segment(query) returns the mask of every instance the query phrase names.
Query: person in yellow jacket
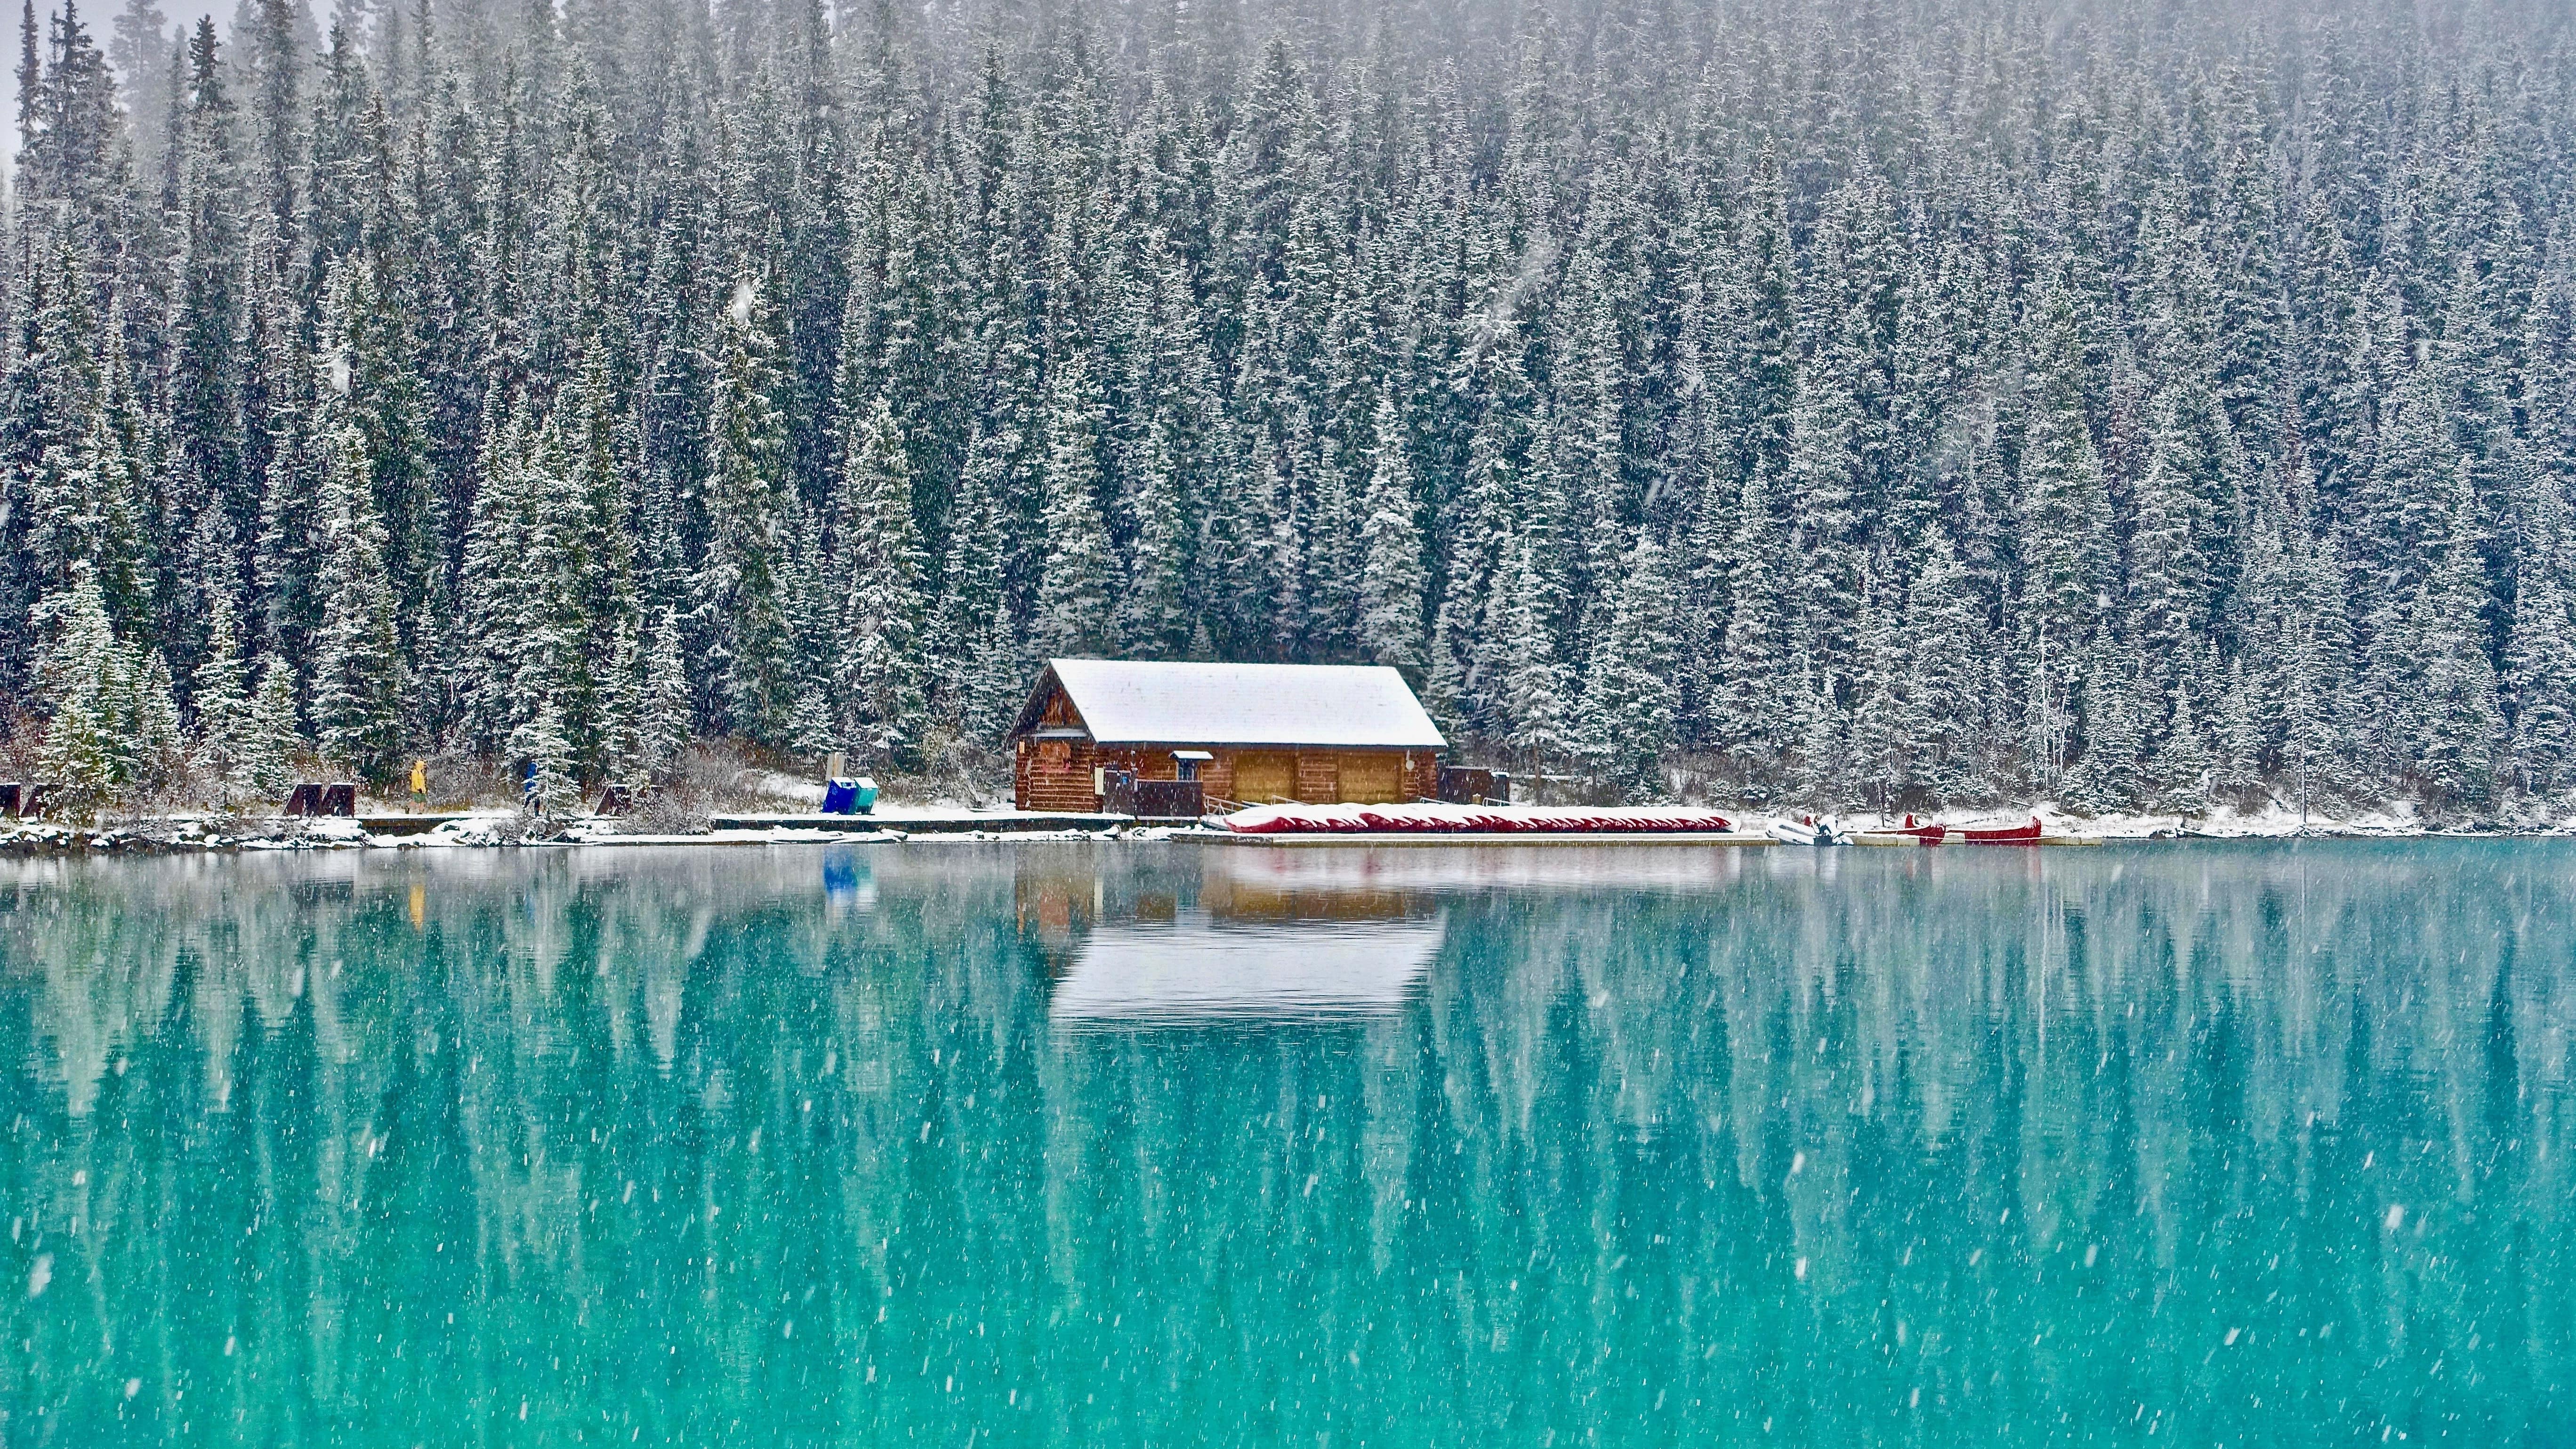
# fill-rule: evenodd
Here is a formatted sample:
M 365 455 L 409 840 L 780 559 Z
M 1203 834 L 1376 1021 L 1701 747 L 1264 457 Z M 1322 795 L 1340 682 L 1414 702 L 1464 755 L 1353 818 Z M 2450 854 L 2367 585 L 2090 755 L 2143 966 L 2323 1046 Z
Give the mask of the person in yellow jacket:
M 415 759 L 410 766 L 409 784 L 413 808 L 416 812 L 425 805 L 427 786 L 426 759 Z

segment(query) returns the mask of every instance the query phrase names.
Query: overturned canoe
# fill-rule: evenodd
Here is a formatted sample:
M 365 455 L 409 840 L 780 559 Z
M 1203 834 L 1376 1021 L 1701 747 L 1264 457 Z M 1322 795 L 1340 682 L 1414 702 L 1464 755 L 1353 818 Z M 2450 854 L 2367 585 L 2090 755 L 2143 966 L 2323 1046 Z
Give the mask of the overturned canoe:
M 1609 834 L 1722 833 L 1732 830 L 1732 821 L 1714 811 L 1687 807 L 1594 807 L 1482 806 L 1417 802 L 1401 804 L 1287 804 L 1251 807 L 1223 817 L 1223 828 L 1238 834 Z

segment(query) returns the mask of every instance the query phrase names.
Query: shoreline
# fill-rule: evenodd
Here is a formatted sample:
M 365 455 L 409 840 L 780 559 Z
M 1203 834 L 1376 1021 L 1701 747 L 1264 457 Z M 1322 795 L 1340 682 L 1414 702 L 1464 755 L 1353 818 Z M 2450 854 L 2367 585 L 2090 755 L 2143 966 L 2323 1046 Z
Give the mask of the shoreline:
M 0 832 L 0 856 L 215 854 L 310 850 L 519 849 L 949 844 L 1181 843 L 1283 850 L 1529 847 L 1660 848 L 1770 848 L 1784 844 L 1762 833 L 1778 816 L 1749 816 L 1730 832 L 1382 832 L 1254 834 L 1114 816 L 1040 812 L 909 809 L 880 815 L 824 816 L 809 812 L 725 812 L 706 831 L 674 834 L 626 832 L 613 817 L 585 817 L 548 836 L 530 837 L 520 816 L 498 811 L 325 818 L 205 815 L 158 817 L 86 825 L 51 821 L 16 822 Z M 1953 841 L 1931 848 L 1884 840 L 1851 842 L 1854 849 L 1957 849 L 2056 848 L 2138 843 L 2216 843 L 2289 840 L 2435 840 L 2542 838 L 2576 833 L 2564 821 L 2493 828 L 2446 827 L 2397 815 L 2303 821 L 2276 813 L 2251 817 L 2071 816 L 2041 807 L 2042 836 L 2024 846 Z

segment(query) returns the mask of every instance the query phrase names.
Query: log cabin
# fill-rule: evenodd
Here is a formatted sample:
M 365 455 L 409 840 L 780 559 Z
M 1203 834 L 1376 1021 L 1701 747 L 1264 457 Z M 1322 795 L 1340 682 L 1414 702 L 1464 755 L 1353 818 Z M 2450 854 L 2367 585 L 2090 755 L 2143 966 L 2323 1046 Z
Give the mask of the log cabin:
M 1398 671 L 1388 667 L 1055 659 L 1040 674 L 1011 734 L 1016 805 L 1023 810 L 1090 811 L 1100 809 L 1107 770 L 1130 770 L 1138 780 L 1198 779 L 1211 809 L 1226 803 L 1381 803 L 1434 798 L 1445 741 Z

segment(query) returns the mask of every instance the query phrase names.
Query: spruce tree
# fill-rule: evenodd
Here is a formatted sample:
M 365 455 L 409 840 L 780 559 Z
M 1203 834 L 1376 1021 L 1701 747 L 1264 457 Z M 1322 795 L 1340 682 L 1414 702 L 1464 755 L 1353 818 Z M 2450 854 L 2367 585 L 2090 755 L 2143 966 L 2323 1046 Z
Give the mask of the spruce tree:
M 1906 583 L 1901 627 L 1909 724 L 1907 780 L 1942 804 L 1978 796 L 1985 767 L 1978 727 L 1990 708 L 1982 662 L 1991 658 L 1990 633 L 1967 574 L 1945 532 L 1936 527 L 1928 531 Z
M 717 321 L 717 363 L 709 412 L 707 500 L 708 539 L 695 590 L 708 619 L 726 724 L 755 740 L 783 741 L 798 689 L 789 608 L 791 547 L 787 420 L 781 406 L 773 317 L 763 285 L 746 277 L 736 284 Z
M 2512 707 L 2512 754 L 2515 783 L 2526 793 L 2554 797 L 2576 781 L 2570 770 L 2576 766 L 2576 623 L 2571 623 L 2568 570 L 2570 562 L 2569 506 L 2557 480 L 2530 470 L 2526 459 L 2522 533 L 2515 550 L 2515 595 L 2505 655 L 2504 681 Z
M 1661 767 L 1674 735 L 1675 713 L 1671 677 L 1677 661 L 1678 641 L 1672 626 L 1676 603 L 1663 549 L 1649 536 L 1641 536 L 1622 562 L 1607 619 L 1595 645 L 1585 679 L 1576 728 L 1582 755 L 1596 772 L 1628 799 L 1651 799 L 1662 795 Z
M 252 747 L 253 726 L 248 668 L 240 652 L 238 613 L 229 596 L 218 592 L 211 602 L 206 650 L 190 678 L 189 701 L 194 714 L 196 743 L 192 755 L 192 764 L 227 804 L 240 784 L 239 774 Z
M 2032 324 L 2038 333 L 2032 383 L 2034 395 L 2021 455 L 2021 504 L 2024 632 L 2033 638 L 2044 629 L 2061 659 L 2092 638 L 2110 575 L 2113 544 L 2106 479 L 2087 413 L 2082 340 L 2075 297 L 2061 281 L 2041 295 Z M 2035 660 L 2035 644 L 2024 647 Z
M 1498 609 L 1502 647 L 1501 705 L 1509 722 L 1508 744 L 1523 754 L 1540 789 L 1550 763 L 1562 768 L 1576 743 L 1571 715 L 1575 704 L 1555 633 L 1554 616 L 1561 603 L 1561 589 L 1537 540 L 1524 536 L 1513 543 L 1510 570 L 1498 577 Z
M 573 769 L 571 742 L 565 732 L 562 713 L 556 702 L 548 698 L 514 732 L 510 742 L 510 755 L 527 769 L 521 794 L 522 807 L 528 814 L 556 821 L 565 819 L 580 807 L 580 786 Z
M 1390 389 L 1382 385 L 1376 406 L 1371 469 L 1365 496 L 1359 600 L 1359 644 L 1363 655 L 1376 663 L 1395 666 L 1418 675 L 1424 661 L 1423 607 L 1427 576 L 1417 515 L 1419 501 Z
M 37 603 L 34 621 L 49 641 L 34 676 L 38 700 L 47 715 L 38 766 L 75 809 L 95 810 L 129 781 L 129 758 L 134 741 L 127 732 L 135 663 L 129 648 L 116 638 L 98 582 L 89 569 L 78 568 L 65 587 Z
M 251 706 L 251 725 L 248 740 L 237 761 L 233 782 L 240 793 L 249 797 L 282 799 L 282 793 L 293 777 L 295 758 L 306 746 L 297 718 L 295 670 L 282 659 L 272 656 L 264 666 Z
M 1150 423 L 1128 502 L 1131 561 L 1116 610 L 1116 633 L 1128 654 L 1146 657 L 1172 657 L 1186 647 L 1192 620 L 1186 591 L 1189 565 L 1187 523 L 1183 515 L 1182 484 L 1170 426 L 1159 415 Z
M 1674 743 L 1752 787 L 1977 801 L 2061 786 L 2118 715 L 2136 735 L 2135 804 L 2183 803 L 2189 773 L 2225 798 L 2357 805 L 2412 791 L 2443 811 L 2560 791 L 2564 579 L 2543 517 L 2576 481 L 2576 257 L 2548 27 L 2517 11 L 2423 44 L 2318 18 L 2213 14 L 2143 50 L 2068 29 L 2040 48 L 2084 77 L 2057 89 L 1990 25 L 1933 25 L 1895 45 L 1780 49 L 1814 15 L 1773 6 L 1692 85 L 1632 26 L 1357 33 L 1346 15 L 1277 27 L 1119 10 L 966 54 L 957 27 L 751 8 L 697 19 L 601 0 L 513 14 L 396 1 L 316 22 L 296 0 L 251 0 L 172 47 L 156 0 L 129 0 L 104 52 L 77 8 L 25 17 L 0 392 L 0 676 L 27 700 L 49 644 L 36 610 L 86 569 L 127 664 L 123 728 L 141 729 L 153 652 L 197 693 L 256 655 L 294 708 L 346 616 L 329 544 L 341 429 L 358 429 L 391 594 L 404 736 L 498 755 L 551 702 L 578 775 L 635 768 L 657 708 L 667 757 L 694 727 L 809 747 L 890 715 L 902 763 L 951 766 L 1000 740 L 1040 647 L 1253 659 L 1399 661 L 1463 749 L 1511 747 L 1545 697 L 1570 736 L 1619 625 L 1627 558 L 1650 536 L 1675 596 Z M 857 603 L 850 462 L 884 405 L 910 492 L 914 642 Z M 2475 496 L 2476 578 L 2453 545 L 2460 468 Z
M 1853 705 L 1849 723 L 1847 777 L 1882 813 L 1895 805 L 1909 783 L 1912 745 L 1922 732 L 1915 719 L 1901 632 L 1901 608 L 1892 597 L 1896 588 L 1865 570 L 1862 583 L 1861 611 L 1854 639 Z
M 397 627 L 397 600 L 383 559 L 387 537 L 376 512 L 364 436 L 355 425 L 342 424 L 323 440 L 329 449 L 321 492 L 319 533 L 321 618 L 315 641 L 310 706 L 318 740 L 329 759 L 378 785 L 395 777 L 402 759 L 405 711 L 403 654 Z
M 2422 676 L 2419 688 L 2423 711 L 2419 719 L 2414 771 L 2429 799 L 2443 806 L 2473 806 L 2485 803 L 2495 781 L 2495 750 L 2503 734 L 2494 664 L 2487 651 L 2482 613 L 2488 600 L 2477 505 L 2469 464 L 2462 460 L 2451 491 L 2450 515 L 2437 566 L 2419 589 L 2409 627 Z
M 1076 352 L 1059 365 L 1050 389 L 1041 533 L 1045 550 L 1031 628 L 1032 646 L 1043 656 L 1105 654 L 1113 649 L 1115 562 L 1099 500 L 1098 426 L 1099 406 L 1086 354 Z
M 923 738 L 927 708 L 922 656 L 925 612 L 922 594 L 923 559 L 915 522 L 908 449 L 890 404 L 880 396 L 865 417 L 853 419 L 847 431 L 845 465 L 832 516 L 837 554 L 831 570 L 841 590 L 835 684 L 842 702 L 846 743 L 862 746 L 889 765 L 912 762 Z
M 677 767 L 693 735 L 690 684 L 681 653 L 682 627 L 674 612 L 666 610 L 654 623 L 646 653 L 638 730 L 640 761 L 648 777 L 663 778 Z
M 1769 494 L 1767 467 L 1758 463 L 1745 481 L 1726 562 L 1733 606 L 1723 636 L 1720 671 L 1721 691 L 1713 703 L 1715 741 L 1747 771 L 1773 768 L 1779 755 L 1794 744 L 1795 700 L 1800 681 L 1790 675 L 1788 548 Z

